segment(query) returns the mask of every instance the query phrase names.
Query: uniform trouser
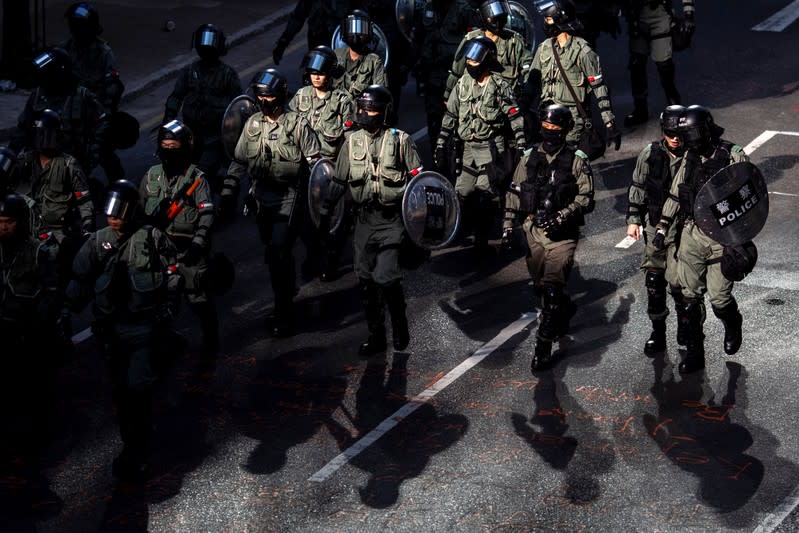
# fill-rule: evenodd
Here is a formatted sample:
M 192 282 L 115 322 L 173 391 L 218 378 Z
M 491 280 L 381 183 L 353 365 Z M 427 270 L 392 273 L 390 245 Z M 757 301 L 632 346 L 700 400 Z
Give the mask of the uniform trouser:
M 714 241 L 698 228 L 692 221 L 688 221 L 683 229 L 678 257 L 678 280 L 685 298 L 703 301 L 704 295 L 707 291 L 711 303 L 714 308 L 724 308 L 734 302 L 732 295 L 733 282 L 724 277 L 721 271 L 720 261 L 724 246 Z
M 667 286 L 676 299 L 680 299 L 681 291 L 677 274 L 676 244 L 674 240 L 674 230 L 672 229 L 666 239 L 666 249 L 658 251 L 651 245 L 655 235 L 655 227 L 647 226 L 644 231 L 645 249 L 641 269 L 646 275 L 645 281 L 649 297 L 648 312 L 649 318 L 653 321 L 665 319 L 669 313 L 666 303 L 666 290 Z
M 203 340 L 206 345 L 218 343 L 218 317 L 213 299 L 208 290 L 209 281 L 208 264 L 208 259 L 204 256 L 196 264 L 188 265 L 182 262 L 179 263 L 180 273 L 185 281 L 184 290 L 188 301 L 193 311 L 200 321 L 200 326 L 203 333 Z M 185 253 L 187 248 L 179 247 L 179 251 Z
M 529 273 L 536 287 L 548 285 L 553 286 L 565 287 L 574 264 L 574 256 L 578 242 L 575 238 L 561 241 L 551 241 L 544 234 L 543 230 L 534 226 L 532 220 L 527 219 L 523 225 L 528 246 L 526 261 Z
M 120 435 L 127 453 L 138 459 L 144 459 L 148 456 L 152 432 L 152 387 L 157 377 L 155 348 L 160 342 L 155 324 L 150 321 L 136 323 L 112 324 L 105 339 L 105 351 L 110 360 L 113 399 L 120 429 Z
M 296 233 L 289 223 L 290 217 L 279 213 L 279 207 L 269 207 L 260 204 L 256 220 L 261 241 L 265 246 L 265 261 L 269 269 L 272 287 L 275 299 L 275 312 L 279 313 L 290 308 L 296 292 L 296 277 L 293 248 L 296 237 Z
M 227 168 L 230 162 L 224 150 L 221 140 L 219 138 L 206 140 L 201 144 L 199 152 L 195 154 L 194 161 L 198 168 L 204 172 L 213 192 L 219 194 L 222 188 L 222 181 L 219 176 L 221 168 Z
M 639 17 L 631 26 L 629 45 L 630 53 L 629 67 L 631 75 L 631 89 L 636 105 L 645 105 L 648 96 L 647 77 L 646 72 L 648 55 L 655 62 L 663 88 L 670 103 L 679 103 L 679 95 L 674 84 L 674 66 L 672 55 L 671 23 L 672 19 L 671 15 L 661 4 L 654 9 L 644 6 L 641 10 Z
M 400 245 L 404 230 L 399 208 L 382 211 L 363 207 L 358 211 L 353 238 L 354 264 L 356 276 L 362 280 L 370 280 L 380 286 L 386 286 L 403 278 L 398 262 Z
M 440 132 L 442 122 L 446 111 L 446 107 L 444 103 L 444 94 L 446 87 L 446 81 L 429 79 L 425 88 L 425 108 L 427 120 L 428 133 L 428 137 L 431 147 L 433 152 Z
M 494 224 L 495 218 L 499 212 L 500 200 L 498 193 L 499 187 L 504 183 L 508 170 L 505 166 L 505 153 L 500 139 L 496 141 L 470 142 L 465 142 L 463 166 L 461 172 L 457 177 L 455 187 L 466 221 L 465 228 L 470 223 L 474 231 L 476 244 L 484 244 L 488 239 Z M 481 162 L 486 160 L 491 162 L 486 164 Z

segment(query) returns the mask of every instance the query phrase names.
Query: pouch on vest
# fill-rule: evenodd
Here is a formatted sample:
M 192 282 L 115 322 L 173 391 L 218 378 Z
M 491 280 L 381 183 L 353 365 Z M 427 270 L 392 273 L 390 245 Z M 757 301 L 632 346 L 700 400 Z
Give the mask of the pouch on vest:
M 757 248 L 753 242 L 750 241 L 743 244 L 731 246 L 725 246 L 723 252 L 720 262 L 721 270 L 724 277 L 731 281 L 741 281 L 753 270 L 756 264 L 758 256 Z

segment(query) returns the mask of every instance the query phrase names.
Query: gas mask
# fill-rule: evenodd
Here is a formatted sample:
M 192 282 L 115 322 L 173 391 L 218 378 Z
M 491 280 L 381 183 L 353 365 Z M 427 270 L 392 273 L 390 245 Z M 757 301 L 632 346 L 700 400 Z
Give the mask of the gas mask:
M 564 129 L 557 130 L 553 129 L 549 129 L 542 127 L 540 130 L 540 134 L 542 138 L 542 143 L 541 145 L 545 152 L 551 155 L 561 149 L 565 143 L 567 133 Z
M 367 111 L 362 109 L 358 109 L 355 114 L 355 122 L 362 128 L 370 133 L 374 133 L 383 125 L 384 119 L 384 112 L 373 116 L 368 115 Z

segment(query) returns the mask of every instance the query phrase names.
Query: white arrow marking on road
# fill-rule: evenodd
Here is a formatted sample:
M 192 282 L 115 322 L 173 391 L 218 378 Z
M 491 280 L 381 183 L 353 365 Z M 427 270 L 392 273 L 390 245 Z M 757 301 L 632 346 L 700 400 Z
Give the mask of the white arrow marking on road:
M 799 16 L 799 0 L 794 0 L 793 2 L 770 17 L 761 23 L 751 28 L 754 31 L 762 31 L 781 32 L 796 20 Z
M 307 480 L 317 482 L 325 481 L 341 467 L 347 463 L 392 429 L 435 396 L 496 350 L 509 339 L 521 331 L 538 317 L 538 312 L 526 313 L 520 318 L 506 327 L 493 339 L 481 347 L 473 354 L 431 386 L 416 396 L 355 443 L 340 454 Z

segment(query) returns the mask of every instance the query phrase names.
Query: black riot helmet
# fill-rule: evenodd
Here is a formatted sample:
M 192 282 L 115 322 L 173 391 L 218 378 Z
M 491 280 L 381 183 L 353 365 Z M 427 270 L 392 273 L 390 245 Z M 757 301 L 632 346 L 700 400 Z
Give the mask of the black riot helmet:
M 484 36 L 481 36 L 468 40 L 464 49 L 464 59 L 475 61 L 479 65 L 474 65 L 466 64 L 466 70 L 473 78 L 478 79 L 496 63 L 497 50 L 496 45 L 492 39 Z
M 105 204 L 103 211 L 105 215 L 129 221 L 138 212 L 139 206 L 139 192 L 136 186 L 131 181 L 124 179 L 120 179 L 111 184 L 108 191 Z
M 24 197 L 16 193 L 11 192 L 0 197 L 0 217 L 6 217 L 14 219 L 17 224 L 15 233 L 5 233 L 5 227 L 0 233 L 0 238 L 5 239 L 22 238 L 28 236 L 30 231 L 30 211 Z
M 47 91 L 56 94 L 64 94 L 68 92 L 73 88 L 74 80 L 72 72 L 72 62 L 68 53 L 62 48 L 57 47 L 45 51 L 36 56 L 33 60 L 35 72 L 35 77 L 39 85 Z
M 356 53 L 362 54 L 368 52 L 368 48 L 373 35 L 371 19 L 369 15 L 366 11 L 359 9 L 355 9 L 349 14 L 344 22 L 342 29 L 342 35 L 344 42 L 348 44 Z
M 202 24 L 192 33 L 192 48 L 196 50 L 199 56 L 204 59 L 215 59 L 225 54 L 227 50 L 226 45 L 225 36 L 222 30 L 217 26 L 213 24 Z
M 582 29 L 582 25 L 576 15 L 576 8 L 571 0 L 536 0 L 535 6 L 539 14 L 545 18 L 550 16 L 553 20 L 553 25 L 545 24 L 544 30 L 547 36 L 552 37 L 561 32 L 567 32 L 572 34 Z
M 571 112 L 566 106 L 559 104 L 553 104 L 546 107 L 542 112 L 540 121 L 549 123 L 561 127 L 566 132 L 570 131 L 574 126 L 574 120 Z
M 0 146 L 0 192 L 2 192 L 8 184 L 8 180 L 11 174 L 17 159 L 16 153 L 10 148 L 6 146 Z
M 156 154 L 161 160 L 165 171 L 169 177 L 183 174 L 191 163 L 194 143 L 193 134 L 190 128 L 182 122 L 178 120 L 172 120 L 159 127 L 157 138 L 158 144 Z M 176 148 L 166 148 L 161 145 L 163 140 L 175 140 L 180 142 L 180 146 Z
M 62 129 L 62 122 L 59 113 L 51 109 L 45 109 L 35 114 L 33 125 L 33 148 L 47 155 L 52 155 L 57 154 L 61 146 L 63 136 Z
M 81 42 L 91 41 L 95 37 L 102 33 L 102 28 L 100 25 L 98 12 L 95 6 L 87 2 L 73 2 L 67 9 L 64 16 L 67 21 L 70 33 L 76 41 Z
M 257 97 L 266 96 L 273 96 L 276 98 L 273 102 L 269 102 L 259 99 L 259 104 L 263 113 L 270 115 L 278 108 L 282 108 L 286 103 L 288 96 L 288 83 L 286 77 L 279 71 L 273 68 L 269 68 L 257 75 L 251 84 L 252 93 Z
M 387 115 L 393 103 L 393 99 L 389 90 L 385 87 L 381 85 L 369 85 L 356 100 L 357 109 L 355 116 L 355 122 L 360 126 L 368 131 L 373 132 L 377 131 L 384 123 Z M 369 116 L 367 111 L 377 111 L 377 115 Z
M 684 116 L 687 107 L 680 105 L 670 105 L 663 110 L 660 115 L 660 124 L 663 133 L 671 137 L 679 136 L 680 119 Z
M 334 51 L 329 46 L 321 45 L 308 51 L 303 60 L 302 66 L 306 73 L 317 73 L 329 76 L 331 75 L 338 61 Z
M 480 14 L 483 28 L 497 35 L 505 26 L 511 11 L 507 0 L 485 0 L 480 6 Z
M 712 150 L 713 146 L 720 138 L 724 131 L 724 129 L 716 125 L 710 111 L 707 107 L 699 105 L 688 106 L 679 122 L 679 131 L 687 148 L 696 149 L 704 154 Z

